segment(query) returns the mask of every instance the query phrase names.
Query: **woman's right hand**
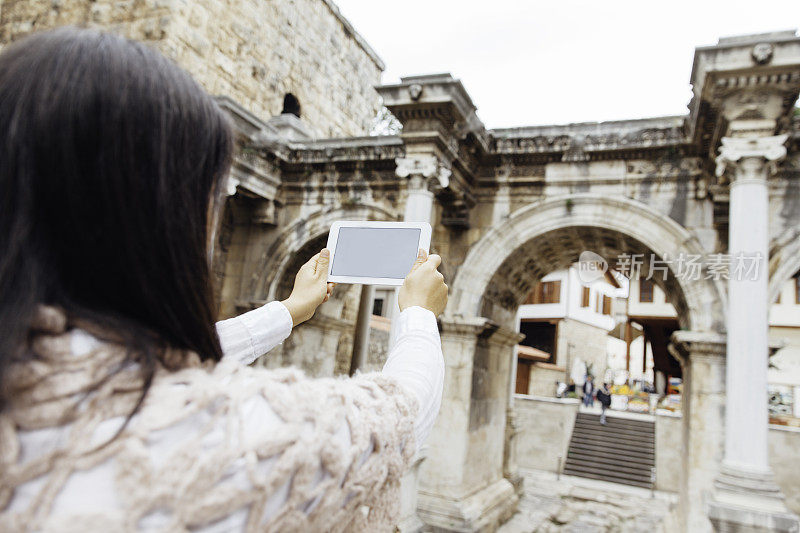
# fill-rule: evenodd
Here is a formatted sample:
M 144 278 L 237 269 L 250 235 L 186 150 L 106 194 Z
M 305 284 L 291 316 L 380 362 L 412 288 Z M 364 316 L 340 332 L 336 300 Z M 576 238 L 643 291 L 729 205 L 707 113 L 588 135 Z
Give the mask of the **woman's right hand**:
M 437 269 L 441 262 L 440 255 L 428 255 L 424 250 L 420 250 L 417 258 L 410 272 L 405 279 L 398 296 L 398 303 L 401 311 L 409 307 L 418 306 L 429 310 L 437 316 L 442 313 L 446 305 L 448 297 L 448 288 L 441 273 Z

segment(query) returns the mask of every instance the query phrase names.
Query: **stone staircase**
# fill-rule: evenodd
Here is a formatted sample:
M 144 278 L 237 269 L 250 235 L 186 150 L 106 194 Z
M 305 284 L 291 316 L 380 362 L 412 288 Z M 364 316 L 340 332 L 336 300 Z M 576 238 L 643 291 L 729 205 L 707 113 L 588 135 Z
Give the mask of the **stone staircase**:
M 578 412 L 570 442 L 563 474 L 652 489 L 655 454 L 655 430 L 653 421 L 607 416 L 607 425 L 601 425 L 597 414 Z

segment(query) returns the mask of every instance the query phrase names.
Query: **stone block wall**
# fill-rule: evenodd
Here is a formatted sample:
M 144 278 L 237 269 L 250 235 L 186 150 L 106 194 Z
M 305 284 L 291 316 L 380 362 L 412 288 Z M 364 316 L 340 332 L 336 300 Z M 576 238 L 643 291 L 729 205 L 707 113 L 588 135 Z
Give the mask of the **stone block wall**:
M 152 44 L 187 70 L 212 94 L 228 96 L 263 120 L 281 113 L 285 93 L 292 93 L 300 102 L 303 120 L 316 137 L 333 137 L 365 135 L 378 109 L 378 96 L 373 87 L 380 82 L 383 63 L 328 0 L 0 0 L 0 46 L 35 31 L 65 25 L 81 25 L 101 28 Z
M 785 497 L 786 506 L 794 513 L 800 513 L 800 463 L 797 459 L 797 452 L 800 447 L 800 428 L 782 427 L 771 424 L 768 434 L 769 456 L 770 466 L 773 471 L 776 482 L 780 487 Z
M 390 331 L 371 327 L 369 337 L 368 357 L 365 366 L 362 371 L 367 372 L 380 371 L 385 364 L 388 357 Z
M 569 373 L 572 365 L 577 357 L 588 365 L 592 364 L 591 371 L 596 378 L 602 379 L 607 365 L 607 338 L 608 332 L 600 328 L 572 319 L 564 319 L 559 322 L 557 331 L 556 364 L 566 368 Z
M 559 456 L 565 459 L 578 407 L 579 400 L 564 400 L 533 397 L 524 395 L 515 395 L 514 408 L 517 414 L 517 460 L 520 467 L 553 472 L 557 472 Z M 800 513 L 800 466 L 797 460 L 797 450 L 800 445 L 800 429 L 771 425 L 768 434 L 771 467 L 776 481 L 786 498 L 786 505 L 792 512 Z M 681 460 L 685 453 L 682 441 L 682 415 L 659 415 L 655 417 L 656 429 L 656 490 L 677 493 L 680 489 Z
M 559 381 L 563 382 L 567 379 L 565 371 L 559 367 L 547 364 L 533 364 L 530 369 L 529 385 L 528 394 L 532 395 L 548 397 L 555 397 L 557 388 L 556 382 Z
M 520 467 L 552 472 L 556 472 L 566 459 L 566 455 L 580 401 L 576 399 L 553 399 L 533 398 L 522 395 L 514 395 L 514 408 L 517 414 L 517 462 Z
M 656 489 L 661 491 L 678 492 L 680 488 L 681 464 L 683 454 L 682 447 L 682 418 L 678 413 L 668 415 L 659 415 L 655 417 L 655 436 L 656 452 L 655 456 L 656 476 Z

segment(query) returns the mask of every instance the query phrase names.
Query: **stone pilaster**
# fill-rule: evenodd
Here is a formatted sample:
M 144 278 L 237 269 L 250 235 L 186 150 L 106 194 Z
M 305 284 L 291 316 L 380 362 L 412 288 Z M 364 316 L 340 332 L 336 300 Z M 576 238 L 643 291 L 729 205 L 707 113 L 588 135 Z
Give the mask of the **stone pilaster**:
M 417 512 L 418 494 L 418 482 L 420 466 L 427 457 L 429 447 L 426 445 L 420 449 L 412 460 L 411 467 L 401 480 L 401 495 L 400 499 L 401 511 L 401 518 L 395 529 L 399 533 L 416 533 L 422 530 L 425 525 L 420 518 Z
M 263 357 L 259 359 L 260 364 L 268 368 L 277 368 L 289 366 L 296 366 L 312 377 L 330 377 L 334 375 L 337 363 L 336 358 L 332 355 L 337 353 L 337 348 L 344 333 L 353 330 L 352 322 L 318 312 L 309 320 L 293 329 L 292 335 L 280 345 L 271 351 L 268 357 Z
M 768 358 L 768 193 L 767 180 L 770 166 L 785 156 L 787 135 L 756 137 L 746 134 L 740 137 L 726 137 L 722 139 L 717 174 L 727 173 L 730 177 L 729 253 L 731 260 L 728 287 L 727 361 L 726 380 L 725 451 L 713 499 L 709 504 L 709 517 L 718 531 L 798 531 L 798 519 L 786 509 L 779 487 L 775 484 L 768 460 L 767 431 L 768 427 L 767 380 Z
M 517 495 L 521 498 L 523 494 L 523 485 L 524 479 L 519 470 L 517 447 L 518 437 L 520 432 L 517 417 L 517 413 L 513 405 L 508 405 L 506 415 L 505 442 L 503 462 L 503 476 L 513 485 Z M 510 375 L 514 377 L 514 371 Z
M 403 221 L 408 222 L 418 222 L 431 223 L 433 214 L 434 190 L 448 187 L 451 171 L 436 156 L 425 153 L 418 153 L 396 159 L 396 176 L 407 179 L 405 208 Z M 387 317 L 392 320 L 391 325 L 389 346 L 392 346 L 395 338 L 396 325 L 393 319 L 398 309 L 396 305 L 399 289 L 395 289 L 393 298 L 389 298 L 393 304 L 388 308 Z
M 723 452 L 724 432 L 723 424 L 725 408 L 725 368 L 726 338 L 723 334 L 686 331 L 677 331 L 672 335 L 670 351 L 681 363 L 683 375 L 683 434 L 679 516 L 682 531 L 704 533 L 712 531 L 712 525 L 707 517 L 706 506 L 711 497 Z
M 421 465 L 419 513 L 427 525 L 438 531 L 475 531 L 492 530 L 514 512 L 518 499 L 513 485 L 504 475 L 505 430 L 508 398 L 507 387 L 513 346 L 518 342 L 520 334 L 499 327 L 484 318 L 448 319 L 441 322 L 443 348 L 446 366 L 444 391 L 440 413 L 429 440 L 429 458 Z

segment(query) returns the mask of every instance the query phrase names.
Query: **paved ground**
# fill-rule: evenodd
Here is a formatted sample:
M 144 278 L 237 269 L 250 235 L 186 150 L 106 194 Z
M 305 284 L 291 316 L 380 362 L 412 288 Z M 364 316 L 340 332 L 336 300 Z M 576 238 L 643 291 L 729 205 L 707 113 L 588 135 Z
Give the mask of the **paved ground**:
M 499 529 L 499 533 L 561 533 L 665 533 L 679 530 L 673 519 L 678 496 L 673 494 L 657 492 L 653 493 L 648 490 L 570 476 L 561 476 L 559 480 L 554 473 L 531 470 L 521 470 L 524 477 L 524 494 L 517 513 Z

